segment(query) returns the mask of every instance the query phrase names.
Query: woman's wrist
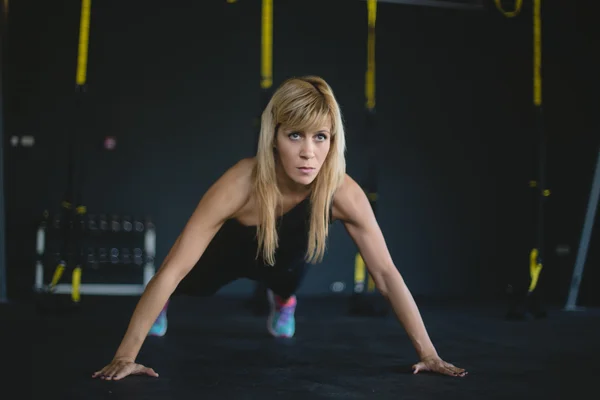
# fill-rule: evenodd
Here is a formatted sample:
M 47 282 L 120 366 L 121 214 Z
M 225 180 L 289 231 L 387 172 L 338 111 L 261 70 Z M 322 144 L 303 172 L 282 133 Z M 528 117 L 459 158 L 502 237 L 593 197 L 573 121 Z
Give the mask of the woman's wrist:
M 114 356 L 113 361 L 130 362 L 135 362 L 135 357 L 133 357 L 122 355 L 115 355 L 115 358 Z
M 436 353 L 429 353 L 418 356 L 422 362 L 423 361 L 434 359 L 438 359 L 440 358 L 438 354 Z
M 429 345 L 425 347 L 422 347 L 417 344 L 415 347 L 416 347 L 416 351 L 419 358 L 423 361 L 428 359 L 432 359 L 439 358 L 439 356 L 436 350 L 431 343 L 430 345 Z
M 143 342 L 143 339 L 138 338 L 134 337 L 129 333 L 127 333 L 124 338 L 121 344 L 117 350 L 113 360 L 129 361 L 134 362 Z

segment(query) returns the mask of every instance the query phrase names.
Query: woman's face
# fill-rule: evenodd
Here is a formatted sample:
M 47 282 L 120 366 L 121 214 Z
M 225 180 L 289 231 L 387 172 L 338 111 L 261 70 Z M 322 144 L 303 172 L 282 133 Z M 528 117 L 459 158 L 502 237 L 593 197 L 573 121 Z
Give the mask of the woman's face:
M 297 184 L 306 186 L 313 182 L 320 170 L 326 158 L 330 148 L 331 142 L 331 128 L 330 124 L 324 124 L 310 131 L 304 132 L 298 131 L 284 126 L 280 126 L 276 134 L 276 151 L 279 159 L 280 165 L 287 176 L 291 181 Z

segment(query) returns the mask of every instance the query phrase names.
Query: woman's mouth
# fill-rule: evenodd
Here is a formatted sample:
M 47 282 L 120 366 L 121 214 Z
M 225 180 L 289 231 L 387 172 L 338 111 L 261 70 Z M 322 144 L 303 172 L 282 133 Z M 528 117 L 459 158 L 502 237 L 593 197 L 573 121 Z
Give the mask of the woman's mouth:
M 309 174 L 313 172 L 315 169 L 316 168 L 306 167 L 301 167 L 297 168 L 303 173 L 305 174 Z

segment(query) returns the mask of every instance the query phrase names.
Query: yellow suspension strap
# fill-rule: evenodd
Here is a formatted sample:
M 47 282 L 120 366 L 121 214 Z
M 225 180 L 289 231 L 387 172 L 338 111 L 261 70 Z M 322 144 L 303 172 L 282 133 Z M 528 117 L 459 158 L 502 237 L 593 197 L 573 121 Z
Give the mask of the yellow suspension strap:
M 367 48 L 367 66 L 365 76 L 365 88 L 366 132 L 368 163 L 368 172 L 363 186 L 373 210 L 376 214 L 377 196 L 376 156 L 373 137 L 375 136 L 376 78 L 376 62 L 375 51 L 377 0 L 367 0 L 368 27 Z M 354 271 L 354 295 L 359 295 L 365 293 L 371 293 L 375 291 L 375 285 L 372 277 L 369 273 L 361 254 L 358 251 L 355 256 Z M 376 311 L 372 309 L 369 311 Z
M 81 249 L 81 235 L 80 228 L 84 222 L 86 207 L 81 204 L 74 206 L 82 197 L 83 174 L 77 168 L 81 168 L 81 164 L 84 160 L 80 158 L 79 150 L 76 144 L 78 135 L 74 133 L 75 127 L 70 127 L 68 135 L 68 177 L 65 197 L 61 204 L 65 218 L 62 225 L 63 238 L 63 247 L 61 253 L 61 260 L 56 268 L 49 286 L 50 292 L 54 290 L 68 266 L 69 254 L 71 253 L 75 262 L 75 266 L 73 270 L 71 283 L 72 287 L 71 298 L 75 304 L 80 302 L 80 289 L 83 259 L 83 253 Z M 82 101 L 81 96 L 85 91 L 87 79 L 88 52 L 91 9 L 91 0 L 81 0 L 79 35 L 75 79 L 76 91 L 80 97 L 77 103 L 80 108 Z M 76 113 L 78 118 L 82 118 L 80 114 Z
M 87 73 L 90 23 L 91 15 L 91 0 L 82 0 L 81 6 L 80 27 L 76 79 L 77 87 L 79 92 L 84 92 L 87 81 Z M 75 236 L 76 250 L 75 259 L 77 260 L 72 276 L 72 300 L 77 303 L 80 301 L 80 288 L 83 259 L 83 255 L 80 244 L 81 240 L 80 235 Z M 75 212 L 76 228 L 80 227 L 84 224 L 84 220 L 87 210 L 85 206 L 80 204 L 76 207 Z M 78 200 L 82 199 L 81 191 L 83 182 L 79 182 L 78 186 L 79 190 L 78 196 Z M 79 178 L 82 179 L 81 173 Z
M 368 142 L 373 146 L 376 141 L 372 139 L 375 135 L 375 110 L 376 102 L 375 98 L 376 90 L 375 62 L 376 64 L 375 51 L 376 25 L 377 0 L 367 0 L 368 12 L 368 30 L 367 53 L 367 67 L 365 83 L 365 90 L 367 117 L 367 125 L 369 131 L 367 137 Z M 367 193 L 369 200 L 374 212 L 376 213 L 377 189 L 377 181 L 375 160 L 376 154 L 375 148 L 371 148 L 369 171 L 367 181 Z M 369 273 L 368 278 L 367 292 L 373 292 L 376 288 L 372 277 Z
M 76 81 L 77 86 L 81 88 L 86 84 L 87 78 L 87 67 L 88 59 L 89 37 L 90 24 L 91 10 L 91 0 L 82 0 L 81 6 L 80 25 L 77 62 Z
M 536 116 L 536 123 L 539 137 L 538 174 L 539 182 L 532 181 L 531 186 L 537 187 L 538 195 L 538 209 L 536 239 L 536 247 L 531 250 L 530 255 L 530 285 L 527 292 L 531 293 L 536 289 L 540 274 L 543 268 L 544 244 L 544 205 L 546 198 L 550 195 L 550 191 L 546 187 L 546 139 L 543 121 L 542 94 L 542 27 L 541 0 L 533 0 L 533 103 Z
M 375 110 L 375 43 L 377 0 L 367 0 L 368 27 L 367 48 L 367 67 L 365 75 L 365 96 L 366 100 L 365 104 L 367 121 L 367 129 L 372 130 L 373 126 Z M 365 281 L 367 281 L 367 291 L 374 291 L 374 286 L 371 275 L 367 273 L 366 265 L 360 253 L 358 251 L 355 257 L 354 280 L 354 293 L 363 293 L 365 289 Z M 369 153 L 369 171 L 365 185 L 363 185 L 373 209 L 376 210 L 376 195 L 374 173 L 372 163 L 372 155 Z M 369 144 L 372 140 L 372 132 L 368 132 L 366 136 Z
M 502 0 L 495 0 L 495 4 L 498 10 L 505 16 L 509 18 L 515 17 L 520 14 L 520 12 L 522 8 L 522 0 L 516 0 L 514 4 L 514 10 L 510 11 L 506 11 L 503 6 L 502 4 Z
M 550 191 L 546 186 L 546 138 L 544 126 L 542 100 L 542 17 L 541 0 L 533 0 L 532 24 L 533 28 L 533 55 L 532 59 L 533 73 L 533 91 L 532 95 L 538 140 L 538 151 L 537 180 L 531 180 L 528 185 L 537 191 L 536 201 L 537 209 L 535 236 L 535 244 L 529 254 L 529 271 L 530 281 L 527 289 L 528 309 L 537 317 L 542 317 L 546 315 L 542 308 L 539 298 L 535 293 L 543 267 L 544 247 L 544 208 L 545 202 L 550 195 Z M 502 8 L 500 0 L 495 0 L 497 8 L 507 17 L 514 17 L 520 13 L 522 6 L 522 0 L 516 0 L 514 11 L 506 11 Z M 510 317 L 521 316 L 517 310 L 519 299 L 512 303 L 508 314 Z
M 262 0 L 261 27 L 261 58 L 260 72 L 261 76 L 260 81 L 260 111 L 254 123 L 254 128 L 256 133 L 255 140 L 255 151 L 258 151 L 262 112 L 266 107 L 270 99 L 273 81 L 273 0 Z M 254 287 L 254 291 L 248 303 L 257 315 L 265 313 L 268 309 L 267 287 L 262 282 L 257 282 Z
M 262 112 L 266 107 L 270 98 L 273 81 L 273 5 L 273 0 L 262 0 L 261 27 L 261 61 L 260 72 L 261 76 L 260 81 L 260 112 L 255 122 L 256 136 L 256 141 L 255 146 L 257 151 L 260 131 L 260 125 Z
M 262 47 L 261 56 L 261 88 L 267 90 L 271 88 L 273 82 L 272 71 L 272 58 L 273 36 L 273 0 L 263 0 L 262 5 L 262 28 L 261 43 Z

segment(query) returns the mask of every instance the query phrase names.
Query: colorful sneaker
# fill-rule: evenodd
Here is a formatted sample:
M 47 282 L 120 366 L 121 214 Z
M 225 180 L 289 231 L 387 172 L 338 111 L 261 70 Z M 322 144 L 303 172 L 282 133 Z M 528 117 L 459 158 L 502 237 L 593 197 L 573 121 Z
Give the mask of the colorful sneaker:
M 295 330 L 295 319 L 294 314 L 297 302 L 295 295 L 285 301 L 275 294 L 270 289 L 267 291 L 270 307 L 270 312 L 267 323 L 267 330 L 275 337 L 283 337 L 290 338 L 294 336 Z
M 156 336 L 161 337 L 165 335 L 167 330 L 168 323 L 167 318 L 167 308 L 168 302 L 161 311 L 159 315 L 152 326 L 149 331 L 148 336 Z

